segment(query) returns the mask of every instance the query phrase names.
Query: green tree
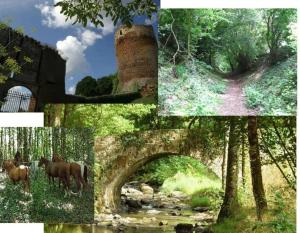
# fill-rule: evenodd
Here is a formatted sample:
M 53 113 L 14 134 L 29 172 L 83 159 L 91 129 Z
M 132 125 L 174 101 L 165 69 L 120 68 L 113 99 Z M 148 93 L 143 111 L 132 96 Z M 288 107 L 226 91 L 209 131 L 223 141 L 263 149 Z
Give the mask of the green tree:
M 239 139 L 240 138 L 239 119 L 235 117 L 230 119 L 230 129 L 228 147 L 227 169 L 226 182 L 225 195 L 221 209 L 218 216 L 218 222 L 222 222 L 225 219 L 234 216 L 239 205 L 238 198 L 238 161 L 239 161 L 238 157 L 240 144 Z
M 98 79 L 97 80 L 97 94 L 100 95 L 111 94 L 113 91 L 114 87 L 115 79 L 119 79 L 118 78 L 117 74 L 113 74 L 111 75 L 105 76 Z
M 280 53 L 279 48 L 282 47 L 286 46 L 290 41 L 291 32 L 290 27 L 291 21 L 295 21 L 297 13 L 296 9 L 284 9 L 286 10 L 278 9 L 269 9 L 264 12 L 264 18 L 266 22 L 266 27 L 267 25 L 265 36 L 266 34 L 266 39 L 270 52 L 271 61 L 274 63 L 279 59 L 281 54 Z
M 75 0 L 71 1 L 67 0 L 63 0 L 58 2 L 55 6 L 61 6 L 61 13 L 65 14 L 69 18 L 75 17 L 75 23 L 80 23 L 86 26 L 90 22 L 97 26 L 104 27 L 104 17 L 111 17 L 115 25 L 120 19 L 123 24 L 131 25 L 133 21 L 134 16 L 141 15 L 145 15 L 151 18 L 152 14 L 157 11 L 157 7 L 155 3 L 151 0 L 135 0 L 124 3 L 123 1 L 117 0 L 106 0 L 102 1 L 98 0 Z
M 90 76 L 86 76 L 86 77 L 81 80 L 81 81 L 77 83 L 76 88 L 75 94 L 83 96 L 88 97 L 96 96 L 97 94 L 97 80 Z

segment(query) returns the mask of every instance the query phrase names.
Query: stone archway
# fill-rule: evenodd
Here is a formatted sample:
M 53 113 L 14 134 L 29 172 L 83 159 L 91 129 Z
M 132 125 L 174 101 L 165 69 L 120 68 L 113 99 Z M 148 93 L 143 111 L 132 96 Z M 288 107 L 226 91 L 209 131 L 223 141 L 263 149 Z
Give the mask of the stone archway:
M 36 109 L 36 97 L 30 88 L 23 86 L 14 86 L 10 88 L 8 87 L 9 88 L 6 92 L 6 96 L 2 99 L 5 100 L 1 103 L 0 112 L 34 112 Z
M 55 49 L 41 43 L 29 37 L 19 33 L 11 28 L 8 27 L 0 30 L 0 44 L 6 47 L 7 52 L 11 58 L 15 59 L 18 64 L 22 64 L 21 72 L 17 74 L 5 74 L 9 77 L 5 82 L 0 84 L 0 101 L 3 101 L 6 96 L 9 89 L 15 86 L 23 86 L 30 89 L 36 101 L 36 110 L 42 110 L 44 105 L 47 103 L 63 103 L 65 99 L 65 77 L 66 63 Z M 27 62 L 29 56 L 32 62 Z M 17 50 L 14 48 L 20 48 Z
M 98 181 L 100 186 L 100 192 L 98 196 L 98 202 L 97 206 L 100 210 L 100 212 L 107 208 L 113 211 L 117 211 L 119 209 L 121 200 L 121 189 L 131 175 L 132 175 L 141 167 L 147 163 L 160 158 L 168 156 L 172 156 L 185 155 L 196 159 L 200 161 L 213 171 L 219 176 L 221 176 L 221 158 L 210 159 L 202 156 L 199 149 L 202 146 L 198 144 L 192 139 L 198 140 L 194 137 L 199 131 L 192 130 L 156 130 L 152 131 L 140 132 L 118 136 L 113 136 L 101 138 L 97 138 L 95 146 L 96 154 L 96 162 L 100 164 L 101 168 L 101 173 Z

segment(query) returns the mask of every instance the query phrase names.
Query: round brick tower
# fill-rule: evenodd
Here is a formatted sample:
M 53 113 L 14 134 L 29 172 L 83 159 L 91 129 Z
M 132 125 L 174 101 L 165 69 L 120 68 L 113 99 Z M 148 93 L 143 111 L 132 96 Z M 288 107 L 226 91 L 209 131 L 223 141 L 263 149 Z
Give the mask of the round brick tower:
M 115 32 L 115 42 L 118 70 L 119 81 L 118 92 L 122 93 L 127 92 L 132 92 L 142 90 L 144 95 L 152 95 L 156 92 L 158 71 L 158 63 L 157 65 L 158 52 L 157 43 L 152 26 L 140 25 L 134 25 L 130 27 L 126 26 L 122 26 Z

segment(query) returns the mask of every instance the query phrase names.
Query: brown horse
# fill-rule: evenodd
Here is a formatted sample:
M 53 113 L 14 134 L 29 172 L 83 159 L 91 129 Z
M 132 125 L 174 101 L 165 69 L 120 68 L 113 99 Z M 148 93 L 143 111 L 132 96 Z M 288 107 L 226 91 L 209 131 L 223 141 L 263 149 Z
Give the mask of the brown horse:
M 45 170 L 48 176 L 49 184 L 51 183 L 51 179 L 52 179 L 52 183 L 54 183 L 54 178 L 58 177 L 60 182 L 62 181 L 64 185 L 65 190 L 67 195 L 69 194 L 70 186 L 70 164 L 63 162 L 52 162 L 47 159 L 43 157 L 41 157 L 39 161 L 38 167 L 45 166 Z
M 13 183 L 14 184 L 15 184 L 20 181 L 23 181 L 24 187 L 24 191 L 27 192 L 25 191 L 29 192 L 30 188 L 29 173 L 29 168 L 23 165 L 22 165 L 18 167 L 17 168 L 12 160 L 5 160 L 2 165 L 2 172 L 6 171 L 8 176 Z
M 70 165 L 70 173 L 71 177 L 73 177 L 76 183 L 77 188 L 77 192 L 79 192 L 80 197 L 82 194 L 82 189 L 85 189 L 87 185 L 87 166 L 79 163 L 77 162 L 71 162 Z M 64 161 L 62 158 L 57 155 L 53 155 L 52 160 L 54 162 L 60 162 Z

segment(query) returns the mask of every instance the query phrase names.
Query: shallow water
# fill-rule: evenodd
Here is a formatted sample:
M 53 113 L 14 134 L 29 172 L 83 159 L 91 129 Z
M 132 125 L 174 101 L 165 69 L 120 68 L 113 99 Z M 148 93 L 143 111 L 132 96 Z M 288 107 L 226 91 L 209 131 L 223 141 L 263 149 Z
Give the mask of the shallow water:
M 189 209 L 180 211 L 172 209 L 166 209 L 158 208 L 160 209 L 151 208 L 149 209 L 142 209 L 135 213 L 118 213 L 124 218 L 129 218 L 134 219 L 127 224 L 126 223 L 127 227 L 121 227 L 124 233 L 159 233 L 163 232 L 168 233 L 175 233 L 174 227 L 180 223 L 187 223 L 195 225 L 195 224 L 200 222 L 190 216 L 192 216 L 199 213 Z M 95 226 L 94 233 L 115 233 L 119 232 L 110 227 L 102 226 Z M 172 211 L 180 212 L 181 216 L 173 216 L 169 213 Z M 159 226 L 159 222 L 166 220 L 168 224 L 163 226 Z M 157 213 L 148 213 L 149 210 L 153 211 L 157 211 Z M 154 219 L 155 220 L 146 221 L 150 219 Z
M 187 223 L 194 224 L 198 221 L 190 216 L 198 213 L 191 210 L 180 210 L 181 216 L 174 216 L 170 215 L 170 211 L 174 211 L 174 209 L 158 209 L 152 208 L 150 209 L 142 209 L 135 213 L 118 213 L 124 218 L 129 218 L 136 219 L 131 222 L 125 227 L 121 227 L 123 233 L 175 233 L 174 227 L 179 223 Z M 56 225 L 45 225 L 45 233 L 119 233 L 120 231 L 112 227 L 91 225 L 75 225 L 60 224 Z M 167 220 L 168 224 L 164 226 L 159 226 L 159 222 Z M 153 214 L 148 213 L 149 210 L 153 211 L 153 210 L 161 212 Z M 147 222 L 145 219 L 149 219 L 151 218 L 155 218 L 155 220 Z
M 63 224 L 60 224 L 56 225 L 46 225 L 45 228 L 45 233 L 116 233 L 119 232 L 111 228 L 98 226 L 88 225 L 73 225 Z M 127 233 L 162 233 L 160 232 L 169 233 L 173 233 L 176 231 L 168 230 L 166 231 L 161 228 L 157 229 L 149 228 L 151 229 L 143 228 L 134 229 L 132 228 L 128 228 L 130 229 L 126 229 L 122 232 Z
M 126 229 L 123 231 L 121 232 L 128 233 L 163 233 L 175 233 L 175 231 L 171 230 L 165 230 L 162 228 L 156 228 L 158 229 L 150 228 L 140 228 L 136 229 L 130 228 L 131 229 Z M 116 233 L 119 231 L 115 231 L 112 229 L 104 227 L 95 226 L 94 231 L 94 233 Z
M 92 233 L 93 231 L 93 226 L 91 225 L 84 225 L 66 224 L 48 224 L 46 225 L 45 226 L 45 233 Z

